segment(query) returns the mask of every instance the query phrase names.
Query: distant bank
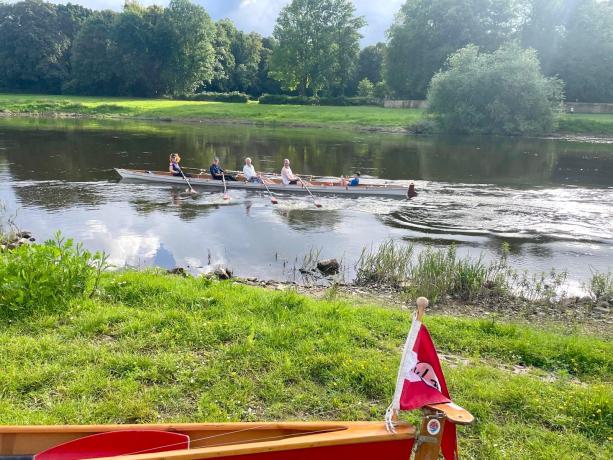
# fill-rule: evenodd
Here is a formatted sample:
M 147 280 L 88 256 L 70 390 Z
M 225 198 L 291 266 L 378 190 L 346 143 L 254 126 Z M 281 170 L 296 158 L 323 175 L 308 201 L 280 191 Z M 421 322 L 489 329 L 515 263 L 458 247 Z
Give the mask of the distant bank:
M 246 104 L 155 99 L 145 99 L 44 95 L 0 94 L 0 116 L 35 116 L 101 118 L 128 118 L 150 120 L 195 122 L 209 123 L 274 125 L 288 127 L 319 127 L 371 131 L 405 133 L 423 133 L 432 130 L 432 124 L 427 118 L 424 109 L 400 109 L 366 106 L 350 107 L 281 105 L 267 105 L 251 102 Z M 554 134 L 565 134 L 599 136 L 608 137 L 613 135 L 613 114 L 593 114 L 573 113 L 560 116 L 558 129 Z

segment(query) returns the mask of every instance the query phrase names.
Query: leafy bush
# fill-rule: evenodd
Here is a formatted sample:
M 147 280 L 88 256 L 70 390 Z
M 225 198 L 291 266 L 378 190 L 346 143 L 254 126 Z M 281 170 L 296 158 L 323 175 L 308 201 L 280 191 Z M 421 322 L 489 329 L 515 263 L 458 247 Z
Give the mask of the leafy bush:
M 593 271 L 588 285 L 584 286 L 591 298 L 595 301 L 606 300 L 613 303 L 613 272 L 602 273 Z
M 468 132 L 514 134 L 551 132 L 554 127 L 555 115 L 560 110 L 563 97 L 562 82 L 555 78 L 545 78 L 542 73 L 535 50 L 525 50 L 511 43 L 490 54 L 480 52 L 478 46 L 470 45 L 457 51 L 448 58 L 448 70 L 437 73 L 432 79 L 428 93 L 429 109 L 444 130 L 452 132 Z
M 361 106 L 370 105 L 374 106 L 381 105 L 381 101 L 370 97 L 347 97 L 343 96 L 331 97 L 306 97 L 298 96 L 278 95 L 264 94 L 258 99 L 261 104 L 292 105 L 310 105 L 333 106 Z
M 75 245 L 72 240 L 64 240 L 58 232 L 54 240 L 50 240 L 41 245 L 24 245 L 0 253 L 0 318 L 9 319 L 26 316 L 39 311 L 53 311 L 62 308 L 72 298 L 82 296 L 89 289 L 95 289 L 101 272 L 105 264 L 105 256 L 100 253 L 93 254 L 84 250 L 80 244 Z
M 389 91 L 387 85 L 384 81 L 380 81 L 374 85 L 372 96 L 377 99 L 383 99 L 388 95 Z
M 373 83 L 367 78 L 363 78 L 358 84 L 358 95 L 361 97 L 371 97 L 373 94 L 374 87 Z
M 198 93 L 190 95 L 182 95 L 175 98 L 180 100 L 199 101 L 225 102 L 234 103 L 247 103 L 249 100 L 249 96 L 245 94 L 240 92 L 235 91 L 233 92 L 224 93 L 212 92 L 206 92 Z

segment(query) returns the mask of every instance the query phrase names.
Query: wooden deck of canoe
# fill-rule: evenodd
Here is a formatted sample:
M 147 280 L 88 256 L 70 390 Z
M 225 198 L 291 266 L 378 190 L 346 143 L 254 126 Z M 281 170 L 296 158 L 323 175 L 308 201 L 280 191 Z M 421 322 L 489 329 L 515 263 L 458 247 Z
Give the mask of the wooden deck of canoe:
M 316 180 L 307 182 L 311 192 L 315 194 L 328 194 L 348 196 L 382 196 L 400 198 L 407 198 L 408 187 L 392 184 L 361 184 L 357 186 L 342 186 L 339 182 Z M 174 176 L 168 172 L 143 170 L 123 169 L 116 168 L 116 172 L 124 179 L 139 180 L 151 182 L 166 183 L 185 185 L 185 180 L 179 176 Z M 295 194 L 308 194 L 307 189 L 301 185 L 285 185 L 275 178 L 267 179 L 268 188 L 273 192 Z M 212 178 L 209 174 L 197 174 L 189 178 L 190 185 L 223 189 L 223 182 Z M 266 188 L 262 184 L 246 182 L 240 179 L 236 181 L 226 181 L 227 189 L 235 189 L 250 190 L 266 192 Z

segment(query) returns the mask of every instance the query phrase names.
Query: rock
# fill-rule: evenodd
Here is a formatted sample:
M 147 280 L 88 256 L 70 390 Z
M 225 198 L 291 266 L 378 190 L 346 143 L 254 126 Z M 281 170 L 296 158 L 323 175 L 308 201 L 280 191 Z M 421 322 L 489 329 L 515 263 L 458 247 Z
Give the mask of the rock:
M 167 270 L 167 273 L 186 277 L 187 275 L 185 271 L 184 268 L 180 267 L 177 267 L 170 270 Z
M 214 273 L 217 278 L 221 280 L 227 280 L 232 278 L 232 271 L 227 267 L 223 266 L 219 266 L 215 268 Z
M 29 240 L 30 242 L 34 242 L 37 240 L 33 237 L 30 237 Z
M 31 232 L 26 231 L 16 232 L 16 237 L 22 239 L 30 239 L 32 236 Z
M 336 274 L 340 271 L 340 266 L 339 262 L 335 259 L 325 259 L 317 262 L 317 269 L 325 275 L 331 275 Z

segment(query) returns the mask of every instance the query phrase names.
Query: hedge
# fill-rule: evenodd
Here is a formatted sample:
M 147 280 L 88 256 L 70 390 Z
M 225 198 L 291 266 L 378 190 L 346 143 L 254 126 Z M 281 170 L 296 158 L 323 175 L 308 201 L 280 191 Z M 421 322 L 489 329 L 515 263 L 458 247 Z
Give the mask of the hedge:
M 249 95 L 235 91 L 227 93 L 209 92 L 205 92 L 188 95 L 183 95 L 175 97 L 175 99 L 183 100 L 196 101 L 210 101 L 219 102 L 242 103 L 247 103 L 249 99 Z
M 369 97 L 347 97 L 343 96 L 331 97 L 312 97 L 296 96 L 280 95 L 264 94 L 258 99 L 261 104 L 274 104 L 283 105 L 287 104 L 296 105 L 309 105 L 332 106 L 362 106 L 366 105 L 375 106 L 381 106 L 383 100 Z

